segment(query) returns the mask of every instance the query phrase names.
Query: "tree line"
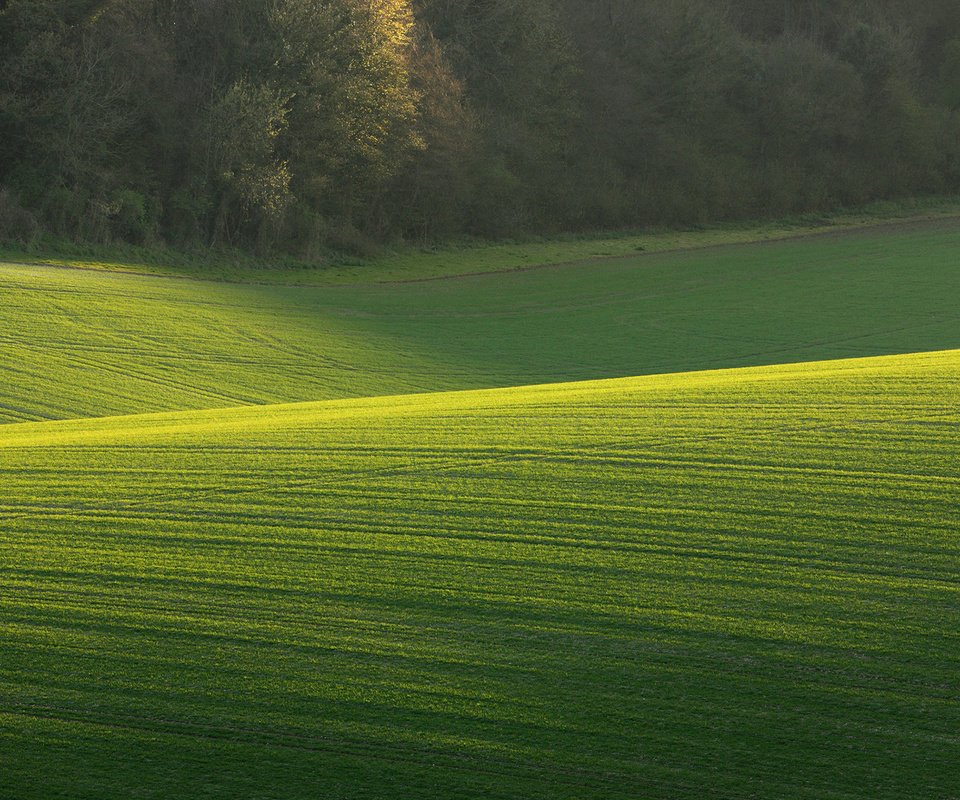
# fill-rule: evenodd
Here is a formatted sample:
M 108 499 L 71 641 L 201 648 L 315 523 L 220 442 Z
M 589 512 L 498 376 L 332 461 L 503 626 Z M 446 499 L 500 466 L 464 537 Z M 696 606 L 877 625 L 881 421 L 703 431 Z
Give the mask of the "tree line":
M 355 250 L 372 241 L 510 235 L 777 216 L 917 194 L 955 192 L 960 186 L 960 3 L 944 0 L 308 0 L 0 0 L 0 238 L 27 240 L 45 233 L 78 241 L 228 245 L 311 256 L 330 246 Z

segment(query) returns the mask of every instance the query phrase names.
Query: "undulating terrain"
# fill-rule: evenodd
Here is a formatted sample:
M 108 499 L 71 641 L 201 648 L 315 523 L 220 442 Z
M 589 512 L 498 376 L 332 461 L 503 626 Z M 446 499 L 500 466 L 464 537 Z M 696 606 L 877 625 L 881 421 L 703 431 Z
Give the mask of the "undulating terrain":
M 777 242 L 583 261 L 549 268 L 401 283 L 295 286 L 269 285 L 270 272 L 247 274 L 245 284 L 0 263 L 0 419 L 13 421 L 107 415 L 530 384 L 960 348 L 960 270 L 956 268 L 960 223 L 949 220 Z M 363 270 L 355 270 L 343 279 L 363 280 Z
M 7 798 L 691 798 L 954 798 L 960 793 L 960 282 L 956 261 L 960 224 L 942 223 L 795 241 L 589 262 L 495 275 L 396 284 L 307 287 L 231 284 L 42 267 L 0 265 L 0 401 L 9 424 L 0 426 L 0 797 Z

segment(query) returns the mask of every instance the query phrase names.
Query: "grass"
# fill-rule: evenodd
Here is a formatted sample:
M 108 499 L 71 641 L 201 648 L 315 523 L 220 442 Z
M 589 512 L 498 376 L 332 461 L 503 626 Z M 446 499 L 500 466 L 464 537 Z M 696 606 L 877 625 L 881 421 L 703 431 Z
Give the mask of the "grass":
M 836 233 L 887 224 L 956 219 L 960 214 L 960 197 L 926 197 L 874 203 L 860 208 L 807 214 L 762 223 L 736 222 L 702 225 L 689 229 L 638 230 L 524 239 L 509 242 L 470 240 L 418 247 L 409 243 L 390 248 L 384 246 L 376 257 L 360 257 L 331 251 L 312 262 L 286 257 L 263 259 L 238 250 L 199 250 L 191 252 L 124 245 L 80 245 L 60 240 L 44 240 L 32 247 L 0 243 L 0 261 L 68 267 L 87 270 L 197 278 L 243 283 L 309 286 L 365 285 L 408 280 L 425 280 L 482 273 L 505 272 L 543 265 L 635 256 L 639 252 L 658 253 L 715 246 L 774 241 L 815 234 Z
M 960 635 L 960 351 L 494 390 L 0 426 L 0 765 L 0 796 L 12 798 L 579 798 L 949 798 L 958 792 Z
M 215 281 L 188 263 L 160 276 L 130 265 L 0 263 L 0 422 L 0 517 L 0 798 L 7 800 L 406 798 L 774 798 L 816 800 L 951 798 L 960 794 L 960 503 L 960 219 L 948 218 L 820 235 L 736 244 L 762 232 L 722 228 L 674 242 L 570 240 L 394 256 L 371 265 L 317 271 L 226 266 Z
M 17 421 L 519 385 L 930 350 L 960 347 L 960 272 L 956 268 L 960 221 L 954 219 L 816 237 L 587 261 L 541 269 L 396 284 L 311 287 L 225 283 L 14 264 L 0 264 L 0 420 Z

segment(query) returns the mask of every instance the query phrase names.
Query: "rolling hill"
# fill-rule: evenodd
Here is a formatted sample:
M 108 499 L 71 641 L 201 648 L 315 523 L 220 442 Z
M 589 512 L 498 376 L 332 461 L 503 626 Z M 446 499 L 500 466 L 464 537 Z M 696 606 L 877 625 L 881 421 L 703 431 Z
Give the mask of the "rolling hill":
M 0 795 L 19 798 L 134 797 L 853 798 L 951 797 L 958 787 L 960 636 L 960 350 L 938 353 L 503 389 L 3 426 L 0 430 L 0 574 L 4 575 L 0 660 Z
M 954 798 L 960 790 L 960 273 L 957 220 L 775 242 L 581 261 L 539 269 L 397 281 L 279 285 L 252 271 L 237 282 L 19 264 L 0 264 L 0 426 L 0 797 L 4 800 L 407 798 L 774 798 L 814 800 Z
M 8 264 L 0 266 L 0 421 L 82 417 L 520 385 L 960 348 L 960 272 L 955 268 L 960 226 L 956 219 L 776 242 L 583 261 L 547 268 L 399 283 L 364 284 L 362 269 L 348 274 L 351 285 L 285 286 L 255 283 L 270 273 L 245 272 L 245 284 Z

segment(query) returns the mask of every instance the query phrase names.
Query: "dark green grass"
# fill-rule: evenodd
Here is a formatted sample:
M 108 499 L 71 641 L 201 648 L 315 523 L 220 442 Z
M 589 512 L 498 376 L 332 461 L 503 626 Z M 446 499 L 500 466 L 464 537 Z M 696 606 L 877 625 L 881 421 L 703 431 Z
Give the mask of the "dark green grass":
M 960 222 L 944 221 L 776 242 L 596 260 L 524 271 L 393 284 L 298 287 L 247 285 L 34 266 L 0 265 L 0 420 L 16 421 L 518 385 L 960 347 L 960 270 L 956 269 Z M 491 250 L 489 269 L 502 265 L 502 255 Z M 484 250 L 472 255 L 482 269 Z
M 802 235 L 838 232 L 879 225 L 920 223 L 957 218 L 960 213 L 960 198 L 935 196 L 877 202 L 860 208 L 808 214 L 763 223 L 741 222 L 701 225 L 689 230 L 672 229 L 591 233 L 500 242 L 469 239 L 420 247 L 407 243 L 395 247 L 369 248 L 376 253 L 365 258 L 331 251 L 310 262 L 282 257 L 263 260 L 243 251 L 214 249 L 184 252 L 171 249 L 114 245 L 81 245 L 57 239 L 43 239 L 26 248 L 0 242 L 0 261 L 68 266 L 95 270 L 207 278 L 236 282 L 323 286 L 339 284 L 366 284 L 394 280 L 424 279 L 527 268 L 533 265 L 560 263 L 700 247 L 780 240 Z
M 468 393 L 7 426 L 0 429 L 0 792 L 3 798 L 516 798 L 952 798 L 960 794 L 960 458 L 960 352 Z

